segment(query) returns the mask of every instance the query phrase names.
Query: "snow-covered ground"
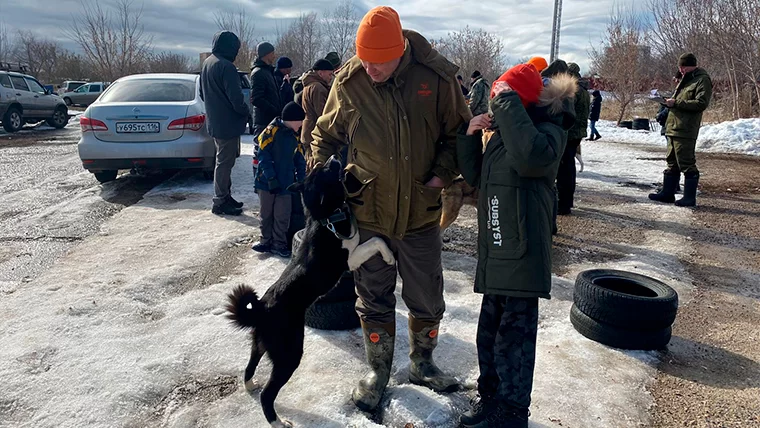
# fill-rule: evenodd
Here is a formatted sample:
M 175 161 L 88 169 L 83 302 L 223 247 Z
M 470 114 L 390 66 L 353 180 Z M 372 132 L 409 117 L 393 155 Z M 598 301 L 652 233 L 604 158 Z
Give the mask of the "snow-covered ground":
M 750 119 L 743 119 L 702 126 L 697 143 L 697 151 L 714 152 L 736 153 L 760 156 L 760 118 L 752 118 Z M 632 130 L 616 127 L 614 121 L 600 121 L 597 125 L 598 130 L 605 140 L 633 144 L 639 144 L 661 146 L 666 146 L 666 139 L 657 132 L 651 132 L 639 130 Z
M 246 202 L 246 216 L 222 219 L 209 213 L 212 185 L 195 177 L 178 176 L 147 193 L 142 201 L 125 209 L 103 225 L 100 232 L 75 247 L 42 276 L 29 283 L 7 283 L 0 292 L 0 427 L 193 427 L 267 427 L 256 394 L 249 396 L 240 380 L 250 352 L 247 334 L 231 328 L 222 308 L 226 294 L 238 283 L 248 283 L 263 293 L 285 267 L 284 261 L 236 250 L 246 238 L 257 236 L 255 214 L 257 203 L 250 172 L 250 136 L 233 176 L 235 198 Z M 617 351 L 587 340 L 574 331 L 568 319 L 575 275 L 582 270 L 602 266 L 584 262 L 570 267 L 567 276 L 554 278 L 553 300 L 541 301 L 537 360 L 531 427 L 636 427 L 648 425 L 651 399 L 646 387 L 653 381 L 658 353 Z M 383 403 L 384 411 L 373 420 L 350 404 L 350 391 L 366 370 L 360 331 L 327 332 L 308 329 L 302 365 L 276 401 L 280 414 L 300 427 L 318 428 L 359 427 L 455 427 L 457 414 L 467 406 L 466 393 L 440 395 L 408 383 L 408 344 L 405 336 L 407 311 L 397 288 L 397 316 L 398 332 L 393 377 Z M 612 215 L 635 212 L 644 217 L 686 225 L 692 220 L 687 210 L 649 204 L 642 190 L 619 183 L 631 182 L 644 185 L 657 181 L 663 166 L 635 148 L 603 141 L 584 145 L 585 172 L 579 175 L 579 187 L 635 197 L 635 203 L 598 208 Z M 477 378 L 475 338 L 480 298 L 472 290 L 476 260 L 459 254 L 444 253 L 446 314 L 442 323 L 437 362 L 472 388 Z M 629 257 L 603 266 L 627 269 L 660 278 L 678 289 L 682 301 L 689 298 L 690 283 L 677 256 L 689 250 L 689 240 L 675 232 L 650 231 L 643 246 L 631 246 Z M 235 257 L 233 267 L 222 275 L 198 274 L 199 270 L 209 271 Z M 260 385 L 266 382 L 272 366 L 264 359 L 255 378 Z

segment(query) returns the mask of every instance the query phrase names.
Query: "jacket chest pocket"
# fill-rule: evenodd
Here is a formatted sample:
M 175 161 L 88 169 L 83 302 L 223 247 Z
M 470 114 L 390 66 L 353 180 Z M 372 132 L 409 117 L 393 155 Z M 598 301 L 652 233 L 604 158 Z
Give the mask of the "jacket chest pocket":
M 522 258 L 527 251 L 528 242 L 527 233 L 527 192 L 517 186 L 502 184 L 496 182 L 487 184 L 485 193 L 486 201 L 485 225 L 480 230 L 485 235 L 488 249 L 488 258 L 513 260 Z
M 385 158 L 388 150 L 388 120 L 375 114 L 357 114 L 349 121 L 348 134 L 348 138 L 350 150 L 354 156 L 359 156 L 363 155 L 372 158 Z

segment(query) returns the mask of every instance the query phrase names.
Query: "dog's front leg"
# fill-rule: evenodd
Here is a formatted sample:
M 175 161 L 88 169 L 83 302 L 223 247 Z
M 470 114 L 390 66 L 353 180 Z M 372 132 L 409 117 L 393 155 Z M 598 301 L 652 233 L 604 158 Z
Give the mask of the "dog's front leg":
M 384 241 L 378 237 L 373 237 L 366 242 L 358 246 L 349 254 L 348 261 L 349 270 L 354 271 L 376 254 L 380 253 L 387 264 L 391 265 L 395 263 L 395 257 Z

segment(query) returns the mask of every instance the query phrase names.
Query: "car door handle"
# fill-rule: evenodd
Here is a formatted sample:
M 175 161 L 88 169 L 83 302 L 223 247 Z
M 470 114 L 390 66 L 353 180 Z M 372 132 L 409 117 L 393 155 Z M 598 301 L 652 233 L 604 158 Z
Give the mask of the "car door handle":
M 16 93 L 16 96 L 20 96 L 23 94 L 19 93 Z
M 34 98 L 39 98 L 39 95 L 35 95 Z

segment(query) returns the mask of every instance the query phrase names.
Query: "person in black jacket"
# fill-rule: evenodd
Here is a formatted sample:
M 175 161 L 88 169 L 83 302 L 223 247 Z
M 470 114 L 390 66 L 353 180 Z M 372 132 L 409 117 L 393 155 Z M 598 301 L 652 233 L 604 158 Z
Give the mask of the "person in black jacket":
M 294 100 L 294 91 L 289 77 L 293 67 L 292 61 L 287 57 L 280 57 L 276 63 L 276 71 L 274 72 L 275 82 L 278 89 L 281 102 L 283 109 L 285 105 Z
M 217 214 L 238 215 L 242 213 L 242 204 L 231 197 L 231 171 L 234 166 L 240 144 L 240 136 L 245 130 L 250 112 L 243 96 L 240 78 L 234 63 L 241 45 L 239 38 L 233 32 L 222 31 L 214 35 L 212 53 L 204 62 L 200 77 L 200 95 L 205 104 L 207 129 L 216 146 L 216 163 L 214 173 L 214 195 L 212 213 Z
M 461 75 L 457 75 L 457 80 L 459 84 L 462 91 L 464 97 L 465 97 L 466 100 L 469 94 L 469 90 L 464 83 L 463 77 Z
M 280 114 L 282 103 L 280 99 L 279 90 L 274 76 L 275 50 L 274 46 L 267 42 L 262 42 L 257 47 L 257 57 L 255 61 L 251 75 L 251 94 L 253 110 L 254 134 L 256 138 L 272 121 L 276 117 Z
M 597 130 L 596 126 L 596 122 L 599 121 L 600 117 L 602 98 L 601 94 L 599 90 L 594 90 L 592 94 L 593 98 L 591 106 L 589 118 L 591 134 L 589 139 L 586 141 L 594 141 L 602 138 Z

